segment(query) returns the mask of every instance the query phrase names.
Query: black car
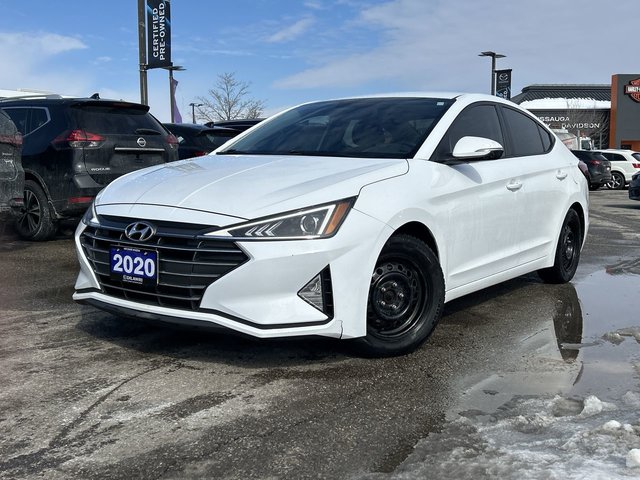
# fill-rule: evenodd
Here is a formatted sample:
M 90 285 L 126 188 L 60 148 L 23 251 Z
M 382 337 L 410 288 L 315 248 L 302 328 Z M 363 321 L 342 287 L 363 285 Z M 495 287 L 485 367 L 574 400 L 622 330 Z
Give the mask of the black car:
M 9 116 L 0 110 L 0 221 L 4 221 L 13 216 L 17 216 L 23 206 L 24 173 L 21 162 L 22 135 L 17 130 L 16 126 Z
M 589 175 L 588 176 L 589 186 L 590 190 L 596 190 L 610 181 L 612 177 L 611 168 L 611 162 L 599 152 L 587 150 L 571 150 L 573 154 L 587 165 Z
M 178 139 L 178 151 L 179 159 L 183 159 L 206 155 L 228 141 L 231 138 L 239 134 L 239 130 L 221 127 L 208 127 L 204 125 L 183 123 L 182 124 L 170 123 L 165 123 L 164 126 Z
M 640 201 L 640 173 L 637 173 L 632 176 L 629 186 L 629 198 L 632 200 L 636 200 Z
M 141 104 L 95 98 L 63 98 L 56 95 L 5 99 L 0 101 L 0 108 L 8 114 L 24 137 L 22 163 L 25 172 L 24 207 L 16 222 L 16 230 L 25 239 L 44 240 L 54 235 L 60 220 L 81 217 L 97 193 L 114 179 L 128 172 L 177 159 L 177 139 L 164 128 L 149 112 L 149 107 Z

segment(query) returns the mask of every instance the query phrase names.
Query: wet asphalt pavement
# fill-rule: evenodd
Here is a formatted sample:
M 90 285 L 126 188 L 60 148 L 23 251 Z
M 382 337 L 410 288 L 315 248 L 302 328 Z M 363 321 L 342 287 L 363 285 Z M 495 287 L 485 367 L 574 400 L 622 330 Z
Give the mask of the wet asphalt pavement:
M 627 190 L 591 192 L 591 227 L 575 280 L 568 285 L 545 285 L 531 274 L 447 304 L 443 319 L 428 342 L 412 355 L 388 359 L 357 358 L 347 342 L 320 339 L 260 341 L 199 331 L 170 329 L 119 318 L 71 301 L 77 266 L 71 234 L 45 243 L 22 242 L 5 229 L 0 249 L 0 478 L 230 478 L 364 478 L 392 472 L 409 456 L 420 439 L 441 431 L 452 419 L 490 414 L 517 396 L 562 394 L 580 399 L 593 394 L 604 400 L 638 388 L 638 360 L 640 356 L 640 202 L 628 201 Z

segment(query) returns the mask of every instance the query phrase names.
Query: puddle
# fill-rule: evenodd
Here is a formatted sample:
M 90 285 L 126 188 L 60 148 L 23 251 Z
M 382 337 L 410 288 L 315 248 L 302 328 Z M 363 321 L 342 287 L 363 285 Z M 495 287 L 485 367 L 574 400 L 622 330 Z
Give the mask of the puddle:
M 515 349 L 504 348 L 504 363 L 494 365 L 492 372 L 480 372 L 476 378 L 467 378 L 464 392 L 457 407 L 442 430 L 431 434 L 416 444 L 412 454 L 391 474 L 367 474 L 355 478 L 370 480 L 437 478 L 443 480 L 474 480 L 488 478 L 531 480 L 540 478 L 573 480 L 584 479 L 604 480 L 638 478 L 640 473 L 640 317 L 637 312 L 640 299 L 640 261 L 633 260 L 619 263 L 593 273 L 569 285 L 555 286 L 550 290 L 535 284 L 528 285 L 526 302 L 538 313 L 531 332 L 524 332 Z
M 637 387 L 640 364 L 640 318 L 638 307 L 640 299 L 640 261 L 634 259 L 614 265 L 590 275 L 575 284 L 583 315 L 583 335 L 577 359 L 582 365 L 581 375 L 572 390 L 572 394 L 582 397 L 592 393 L 602 398 L 618 398 L 627 391 Z

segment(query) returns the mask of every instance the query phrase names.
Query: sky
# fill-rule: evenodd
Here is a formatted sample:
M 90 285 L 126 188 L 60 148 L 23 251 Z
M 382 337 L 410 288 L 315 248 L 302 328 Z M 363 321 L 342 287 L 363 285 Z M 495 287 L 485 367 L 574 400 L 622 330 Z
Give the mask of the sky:
M 514 0 L 499 2 L 488 0 L 171 0 L 172 62 L 187 69 L 173 74 L 178 83 L 176 100 L 184 121 L 191 121 L 191 103 L 208 96 L 219 75 L 232 72 L 238 80 L 250 83 L 250 97 L 265 102 L 267 116 L 302 102 L 355 95 L 409 91 L 490 92 L 491 59 L 477 55 L 487 49 L 507 56 L 497 60 L 497 69 L 512 69 L 513 96 L 530 84 L 609 84 L 613 73 L 640 73 L 640 59 L 636 52 L 637 0 Z M 137 0 L 69 0 L 54 2 L 47 0 L 0 0 L 0 89 L 34 89 L 68 95 L 87 96 L 99 91 L 101 97 L 140 101 Z M 170 121 L 170 108 L 168 71 L 154 68 L 148 72 L 149 103 L 153 114 L 162 121 Z

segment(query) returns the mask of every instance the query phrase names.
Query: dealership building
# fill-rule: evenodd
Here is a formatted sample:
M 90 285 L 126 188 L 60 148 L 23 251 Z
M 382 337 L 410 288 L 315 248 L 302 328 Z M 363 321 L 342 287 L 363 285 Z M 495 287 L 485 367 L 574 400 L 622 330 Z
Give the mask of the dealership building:
M 565 130 L 579 138 L 589 137 L 595 148 L 622 148 L 640 151 L 640 74 L 614 74 L 610 85 L 533 85 L 523 88 L 521 93 L 515 96 L 511 100 L 527 109 L 556 131 Z

